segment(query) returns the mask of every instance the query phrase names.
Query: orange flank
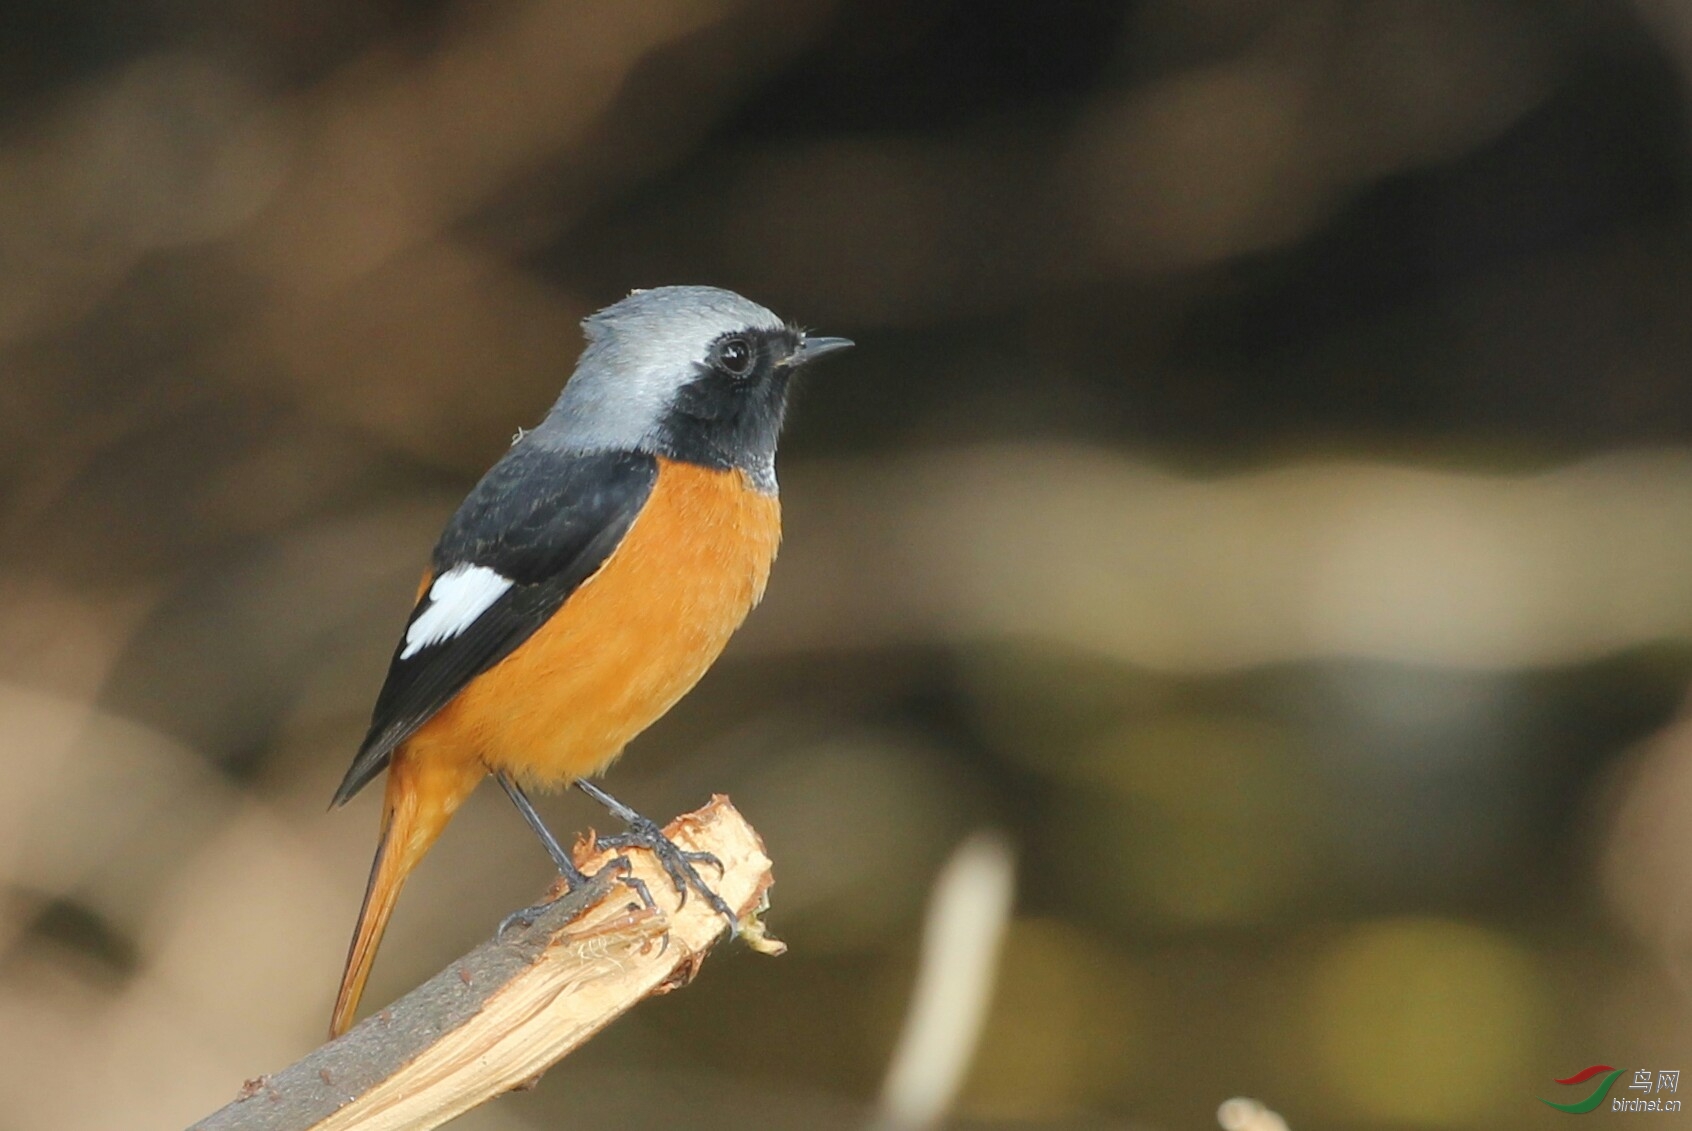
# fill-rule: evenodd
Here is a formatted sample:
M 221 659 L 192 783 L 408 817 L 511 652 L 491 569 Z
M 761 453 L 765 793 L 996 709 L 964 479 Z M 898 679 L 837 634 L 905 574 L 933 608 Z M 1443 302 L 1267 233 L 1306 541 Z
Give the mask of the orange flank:
M 619 547 L 518 650 L 472 681 L 395 752 L 388 770 L 381 840 L 332 1019 L 332 1035 L 349 1027 L 400 886 L 459 806 L 489 770 L 504 770 L 526 786 L 557 787 L 604 770 L 631 740 L 666 712 L 702 678 L 763 592 L 780 538 L 779 501 L 750 487 L 743 474 L 661 459 L 654 490 Z
M 552 787 L 602 771 L 634 737 L 669 710 L 702 677 L 762 595 L 779 540 L 779 502 L 748 487 L 738 471 L 717 471 L 661 459 L 658 484 L 618 549 L 519 650 L 465 688 L 412 741 L 427 736 L 443 757 L 467 757 L 508 772 L 525 785 Z

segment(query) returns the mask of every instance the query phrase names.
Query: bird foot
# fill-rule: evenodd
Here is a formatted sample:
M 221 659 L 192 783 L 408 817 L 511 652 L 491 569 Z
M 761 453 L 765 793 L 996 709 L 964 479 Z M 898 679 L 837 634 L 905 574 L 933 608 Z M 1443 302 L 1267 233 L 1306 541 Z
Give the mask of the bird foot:
M 625 818 L 629 827 L 625 833 L 595 838 L 598 846 L 618 851 L 640 847 L 652 852 L 675 887 L 680 905 L 685 905 L 690 887 L 697 891 L 710 907 L 728 921 L 731 940 L 739 935 L 738 918 L 718 893 L 708 886 L 697 870 L 697 865 L 711 866 L 721 875 L 725 869 L 721 860 L 712 853 L 684 850 L 668 837 L 654 821 L 636 814 L 633 819 Z
M 576 872 L 574 877 L 561 873 L 560 879 L 565 883 L 565 890 L 555 897 L 513 912 L 501 921 L 496 931 L 496 938 L 503 940 L 512 928 L 528 928 L 545 912 L 561 900 L 566 898 L 591 879 L 597 879 L 601 872 L 596 872 L 592 878 Z M 632 873 L 630 863 L 626 856 L 614 856 L 601 867 L 619 872 L 618 880 L 637 895 L 643 907 L 649 910 L 656 909 L 656 904 L 646 883 Z

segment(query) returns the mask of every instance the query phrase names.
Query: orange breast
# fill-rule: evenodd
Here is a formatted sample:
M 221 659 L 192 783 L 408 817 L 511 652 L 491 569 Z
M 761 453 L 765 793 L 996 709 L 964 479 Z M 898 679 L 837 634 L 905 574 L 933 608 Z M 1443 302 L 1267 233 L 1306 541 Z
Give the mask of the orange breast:
M 749 488 L 743 475 L 660 459 L 660 472 L 652 494 L 618 549 L 542 628 L 510 656 L 472 682 L 405 744 L 406 757 L 478 761 L 534 785 L 558 785 L 603 770 L 630 740 L 670 709 L 705 673 L 762 594 L 780 539 L 779 501 Z

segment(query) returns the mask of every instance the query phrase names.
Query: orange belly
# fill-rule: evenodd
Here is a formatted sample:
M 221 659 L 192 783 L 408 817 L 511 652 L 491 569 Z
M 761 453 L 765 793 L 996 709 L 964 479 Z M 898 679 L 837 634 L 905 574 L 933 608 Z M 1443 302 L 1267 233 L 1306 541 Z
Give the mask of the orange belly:
M 403 745 L 405 759 L 481 762 L 488 770 L 504 770 L 530 786 L 558 786 L 603 770 L 633 738 L 666 712 L 700 680 L 762 594 L 781 536 L 778 499 L 751 489 L 742 474 L 659 459 L 659 475 L 650 498 L 616 551 L 552 618 L 511 655 L 475 679 Z

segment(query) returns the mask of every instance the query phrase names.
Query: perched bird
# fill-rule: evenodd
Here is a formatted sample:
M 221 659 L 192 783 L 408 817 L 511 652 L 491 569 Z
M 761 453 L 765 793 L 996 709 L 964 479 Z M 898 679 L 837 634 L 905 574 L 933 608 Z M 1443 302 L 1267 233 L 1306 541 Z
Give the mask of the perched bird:
M 853 344 L 842 338 L 810 336 L 741 296 L 714 287 L 676 286 L 638 291 L 584 320 L 587 345 L 559 398 L 539 425 L 523 433 L 474 488 L 445 527 L 376 701 L 369 731 L 333 799 L 338 807 L 387 769 L 380 838 L 331 1021 L 332 1036 L 349 1027 L 401 886 L 456 810 L 487 774 L 492 774 L 542 840 L 571 887 L 585 879 L 542 823 L 523 790 L 576 784 L 627 824 L 629 832 L 601 843 L 652 847 L 684 898 L 690 883 L 724 915 L 730 911 L 659 828 L 589 782 L 697 683 L 764 591 L 781 533 L 774 459 L 792 377 L 803 365 Z

